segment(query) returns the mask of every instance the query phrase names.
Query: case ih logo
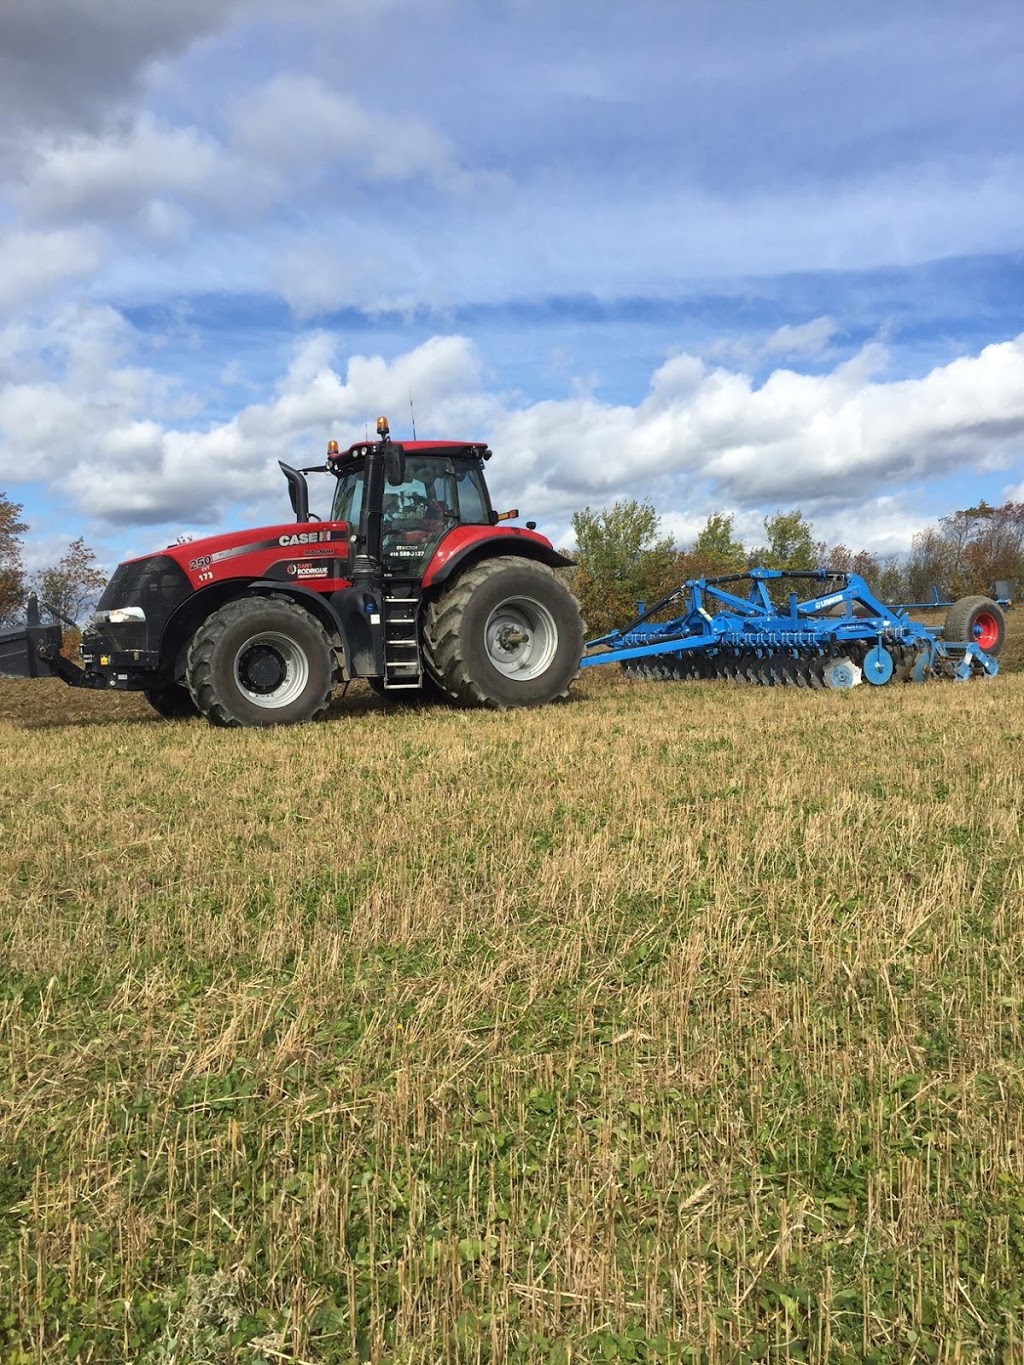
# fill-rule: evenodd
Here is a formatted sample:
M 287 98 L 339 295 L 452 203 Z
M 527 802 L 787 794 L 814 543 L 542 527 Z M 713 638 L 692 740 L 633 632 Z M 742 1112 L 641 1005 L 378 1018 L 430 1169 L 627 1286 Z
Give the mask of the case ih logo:
M 280 546 L 285 547 L 312 544 L 330 540 L 332 534 L 327 531 L 313 531 L 280 536 L 278 542 Z

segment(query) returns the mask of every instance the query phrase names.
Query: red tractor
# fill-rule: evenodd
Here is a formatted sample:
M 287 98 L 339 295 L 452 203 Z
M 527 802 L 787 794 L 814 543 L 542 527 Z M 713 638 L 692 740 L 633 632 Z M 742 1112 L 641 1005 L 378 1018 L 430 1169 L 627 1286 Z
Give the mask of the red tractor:
M 262 726 L 310 721 L 323 715 L 338 681 L 362 678 L 383 695 L 422 692 L 465 706 L 503 708 L 542 705 L 566 694 L 583 651 L 583 626 L 577 602 L 556 570 L 571 563 L 528 523 L 526 528 L 499 524 L 519 514 L 493 512 L 482 468 L 492 452 L 481 442 L 391 441 L 386 419 L 380 418 L 377 441 L 358 443 L 342 451 L 331 441 L 326 465 L 300 471 L 282 464 L 297 522 L 207 537 L 120 564 L 109 582 L 82 642 L 82 668 L 60 656 L 61 628 L 41 623 L 31 603 L 28 630 L 0 632 L 0 672 L 60 677 L 71 685 L 143 691 L 158 713 L 171 717 L 199 713 L 220 726 Z M 322 520 L 310 512 L 306 474 L 323 471 L 334 479 L 331 515 Z

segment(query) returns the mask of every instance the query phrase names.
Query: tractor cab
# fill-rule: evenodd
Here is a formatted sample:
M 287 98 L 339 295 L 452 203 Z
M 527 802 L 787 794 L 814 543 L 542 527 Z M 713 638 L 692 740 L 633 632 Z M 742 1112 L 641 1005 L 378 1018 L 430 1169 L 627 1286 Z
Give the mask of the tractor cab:
M 492 510 L 483 473 L 483 463 L 492 453 L 484 445 L 453 442 L 388 443 L 386 475 L 380 499 L 380 563 L 385 577 L 420 580 L 445 534 L 456 526 L 492 526 L 502 518 Z M 367 516 L 368 459 L 374 448 L 360 443 L 340 452 L 333 442 L 328 451 L 327 469 L 337 477 L 330 517 L 332 522 L 344 522 L 366 534 Z

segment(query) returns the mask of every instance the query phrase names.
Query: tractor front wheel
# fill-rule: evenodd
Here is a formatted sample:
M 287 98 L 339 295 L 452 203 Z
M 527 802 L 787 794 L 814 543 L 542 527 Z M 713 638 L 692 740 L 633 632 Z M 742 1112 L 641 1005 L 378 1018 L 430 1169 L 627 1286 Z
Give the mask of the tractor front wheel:
M 230 602 L 211 615 L 198 629 L 188 650 L 187 675 L 189 689 L 199 711 L 214 725 L 236 727 L 263 727 L 312 721 L 325 713 L 338 676 L 336 656 L 322 625 L 306 610 L 289 599 L 250 597 Z
M 443 595 L 429 604 L 425 614 L 423 662 L 445 696 L 460 705 L 500 709 L 539 706 L 565 696 L 578 671 L 583 644 L 584 629 L 578 603 L 564 582 L 547 566 L 521 558 L 504 556 L 486 560 L 462 574 Z
M 975 643 L 987 654 L 995 658 L 1002 649 L 1005 637 L 1005 618 L 1002 610 L 996 602 L 984 596 L 969 596 L 956 601 L 948 610 L 943 630 L 943 640 L 955 643 Z

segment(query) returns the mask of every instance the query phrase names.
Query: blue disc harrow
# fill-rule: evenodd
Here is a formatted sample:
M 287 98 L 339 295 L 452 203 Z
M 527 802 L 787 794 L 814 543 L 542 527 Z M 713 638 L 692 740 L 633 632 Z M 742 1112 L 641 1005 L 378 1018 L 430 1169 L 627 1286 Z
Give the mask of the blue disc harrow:
M 582 667 L 618 662 L 629 675 L 684 680 L 724 679 L 767 686 L 848 689 L 862 682 L 879 686 L 895 681 L 920 682 L 941 676 L 956 681 L 995 676 L 1004 627 L 1001 608 L 988 598 L 965 599 L 951 607 L 945 629 L 933 629 L 910 619 L 905 607 L 882 604 L 859 575 L 821 569 L 793 572 L 756 568 L 744 573 L 688 580 L 624 627 L 587 643 Z M 951 624 L 965 639 L 948 638 Z M 678 613 L 664 619 L 674 607 Z

